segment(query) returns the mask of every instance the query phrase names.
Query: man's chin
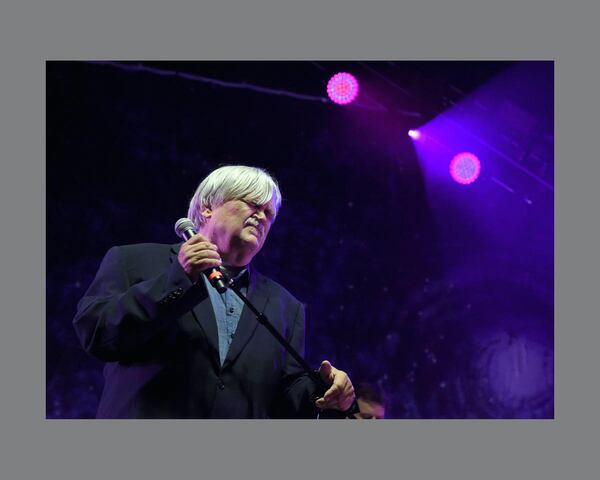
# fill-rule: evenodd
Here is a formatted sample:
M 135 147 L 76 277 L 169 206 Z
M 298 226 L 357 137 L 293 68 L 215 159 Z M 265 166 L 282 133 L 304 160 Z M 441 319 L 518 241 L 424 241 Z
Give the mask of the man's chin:
M 248 232 L 244 232 L 242 236 L 241 235 L 241 239 L 243 243 L 246 248 L 259 249 L 262 245 L 261 240 L 259 236 L 253 233 Z

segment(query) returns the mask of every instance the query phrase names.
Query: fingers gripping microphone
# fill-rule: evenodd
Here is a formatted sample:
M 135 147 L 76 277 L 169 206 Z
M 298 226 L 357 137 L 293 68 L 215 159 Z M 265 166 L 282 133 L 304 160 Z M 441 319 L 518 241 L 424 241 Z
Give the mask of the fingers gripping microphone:
M 180 218 L 175 224 L 175 233 L 185 241 L 189 240 L 192 236 L 196 234 L 195 227 L 192 221 L 187 218 Z M 212 286 L 220 293 L 224 293 L 227 289 L 226 283 L 222 273 L 218 268 L 213 267 L 203 272 L 207 277 Z

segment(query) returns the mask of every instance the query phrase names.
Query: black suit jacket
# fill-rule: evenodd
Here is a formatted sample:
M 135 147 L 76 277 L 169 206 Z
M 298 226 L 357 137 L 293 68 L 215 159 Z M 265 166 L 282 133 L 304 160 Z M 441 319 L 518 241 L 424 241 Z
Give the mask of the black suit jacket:
M 86 352 L 106 362 L 105 385 L 97 414 L 97 418 L 248 418 L 295 417 L 314 418 L 316 414 L 313 402 L 317 387 L 245 306 L 223 367 L 219 361 L 217 327 L 214 312 L 203 281 L 193 285 L 176 259 L 180 245 L 139 244 L 111 248 L 106 255 L 93 282 L 79 303 L 74 322 L 75 330 Z M 304 306 L 280 285 L 252 269 L 247 296 L 259 311 L 263 312 L 282 335 L 303 355 L 304 351 Z

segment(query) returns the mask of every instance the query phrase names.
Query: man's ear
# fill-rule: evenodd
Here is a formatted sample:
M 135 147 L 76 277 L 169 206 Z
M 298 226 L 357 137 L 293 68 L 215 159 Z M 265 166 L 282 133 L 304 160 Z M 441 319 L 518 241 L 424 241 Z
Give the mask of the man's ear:
M 202 216 L 205 218 L 210 218 L 212 215 L 212 209 L 209 207 L 204 207 L 204 209 L 202 211 Z

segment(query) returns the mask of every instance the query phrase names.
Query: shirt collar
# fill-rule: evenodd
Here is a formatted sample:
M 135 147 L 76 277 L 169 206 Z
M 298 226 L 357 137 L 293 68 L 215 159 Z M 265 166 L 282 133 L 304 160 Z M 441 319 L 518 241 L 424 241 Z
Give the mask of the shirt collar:
M 249 264 L 232 277 L 230 271 L 225 267 L 221 267 L 221 270 L 226 278 L 227 282 L 228 280 L 233 279 L 235 285 L 240 288 L 248 288 L 250 280 L 250 265 Z

